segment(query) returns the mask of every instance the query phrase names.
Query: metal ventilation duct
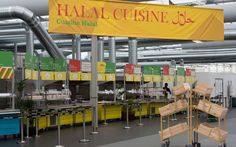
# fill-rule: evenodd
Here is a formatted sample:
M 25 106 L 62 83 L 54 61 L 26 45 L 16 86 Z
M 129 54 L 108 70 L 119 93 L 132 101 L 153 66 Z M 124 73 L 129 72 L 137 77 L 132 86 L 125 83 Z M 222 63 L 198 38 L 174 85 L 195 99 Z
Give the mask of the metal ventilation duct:
M 29 10 L 25 8 L 17 6 L 12 6 L 8 7 L 0 7 L 0 18 L 8 19 L 11 18 L 17 18 L 21 19 L 26 22 L 31 29 L 37 37 L 38 39 L 43 45 L 48 52 L 52 57 L 60 58 L 64 58 L 64 56 L 59 50 L 55 43 L 53 41 L 51 37 L 46 31 L 43 27 L 40 22 L 34 14 Z

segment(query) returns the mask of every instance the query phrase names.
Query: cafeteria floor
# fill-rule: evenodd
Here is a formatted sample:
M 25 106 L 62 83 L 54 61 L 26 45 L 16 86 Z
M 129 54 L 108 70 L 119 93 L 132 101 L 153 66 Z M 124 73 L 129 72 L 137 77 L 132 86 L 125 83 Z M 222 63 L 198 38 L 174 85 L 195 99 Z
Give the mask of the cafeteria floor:
M 61 144 L 67 147 L 160 147 L 160 141 L 158 133 L 160 127 L 159 124 L 159 117 L 155 117 L 153 118 L 144 118 L 143 120 L 144 126 L 137 126 L 138 120 L 131 121 L 130 124 L 131 128 L 127 130 L 122 128 L 125 126 L 125 122 L 120 121 L 116 122 L 111 122 L 106 126 L 99 125 L 99 134 L 95 135 L 89 135 L 92 129 L 90 125 L 86 128 L 87 134 L 86 136 L 91 140 L 91 142 L 85 143 L 79 143 L 79 140 L 82 139 L 82 126 L 67 128 L 61 128 Z M 15 139 L 8 139 L 0 138 L 0 147 L 54 147 L 57 143 L 57 129 L 44 132 L 42 132 L 38 138 L 33 138 L 27 141 L 27 143 L 22 145 L 17 143 Z M 228 115 L 227 126 L 229 133 L 227 140 L 227 147 L 236 147 L 236 109 L 231 109 Z M 185 133 L 172 138 L 171 137 L 170 146 L 173 147 L 184 147 L 186 143 L 187 139 L 187 133 Z M 202 147 L 217 147 L 218 145 L 213 141 L 203 136 L 200 136 L 200 142 L 202 145 Z M 185 117 L 181 115 L 178 115 L 178 121 L 171 122 L 174 124 L 180 122 L 186 121 Z

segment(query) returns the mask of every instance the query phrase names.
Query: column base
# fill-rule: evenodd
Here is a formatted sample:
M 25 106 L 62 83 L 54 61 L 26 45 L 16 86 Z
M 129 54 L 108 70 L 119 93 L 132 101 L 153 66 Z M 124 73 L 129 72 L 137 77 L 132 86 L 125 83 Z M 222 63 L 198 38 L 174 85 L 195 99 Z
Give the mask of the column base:
M 65 147 L 62 145 L 55 145 L 57 146 L 53 146 L 56 147 Z
M 82 143 L 90 142 L 92 140 L 86 139 L 82 139 L 78 141 Z
M 141 123 L 138 123 L 137 126 L 143 126 L 145 124 Z
M 27 139 L 31 139 L 33 137 L 26 136 L 25 138 Z
M 25 144 L 27 142 L 24 140 L 16 142 L 19 144 Z
M 96 135 L 100 133 L 98 131 L 94 131 L 89 133 L 92 135 Z
M 109 124 L 105 122 L 101 125 L 106 126 Z
M 130 129 L 132 127 L 128 126 L 125 126 L 124 129 Z

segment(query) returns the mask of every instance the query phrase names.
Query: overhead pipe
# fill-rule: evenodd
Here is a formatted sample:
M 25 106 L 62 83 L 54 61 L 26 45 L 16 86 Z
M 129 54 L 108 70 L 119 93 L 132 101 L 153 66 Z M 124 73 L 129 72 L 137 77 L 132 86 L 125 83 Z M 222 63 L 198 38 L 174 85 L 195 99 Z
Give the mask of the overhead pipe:
M 236 31 L 234 30 L 230 31 L 225 31 L 224 34 L 224 39 L 227 40 L 231 40 L 236 39 Z M 235 28 L 236 30 L 236 27 Z
M 235 47 L 236 45 L 236 41 L 232 40 L 232 41 L 213 42 L 209 42 L 195 43 L 188 43 L 179 45 L 180 48 L 185 49 L 193 49 L 208 48 L 212 48 L 227 47 Z
M 136 64 L 144 66 L 145 65 L 170 65 L 170 62 L 166 61 L 167 62 L 139 62 Z M 116 64 L 117 67 L 121 67 L 127 65 L 125 64 L 129 64 L 126 62 L 120 63 L 120 62 Z
M 236 8 L 235 10 L 236 6 L 236 3 L 231 3 L 229 4 L 213 5 L 209 5 L 197 6 L 200 7 L 215 8 L 219 9 L 223 9 L 224 11 L 224 22 L 236 22 Z
M 103 62 L 104 60 L 104 42 L 103 38 L 99 37 L 101 38 L 98 38 L 98 61 Z
M 177 55 L 165 56 L 161 56 L 145 57 L 140 57 L 139 60 L 165 60 L 179 59 L 192 58 L 190 59 L 203 58 L 219 58 L 234 57 L 236 56 L 236 52 L 232 53 L 228 53 L 228 54 L 226 53 L 222 54 L 224 53 L 218 54 L 214 53 L 210 54 L 199 54 L 195 55 L 197 54 L 187 55 Z
M 236 31 L 225 31 L 225 40 L 227 41 L 221 42 L 212 42 L 192 43 L 186 43 L 176 44 L 179 42 L 172 42 L 173 45 L 169 45 L 165 46 L 159 45 L 162 44 L 161 39 L 158 44 L 157 41 L 149 43 L 145 43 L 140 39 L 138 46 L 139 47 L 156 46 L 157 50 L 158 48 L 163 49 L 168 49 L 181 48 L 186 49 L 208 48 L 217 48 L 221 46 L 224 47 L 232 47 L 236 46 L 236 42 L 234 41 L 228 41 L 236 39 Z M 81 49 L 82 47 L 84 51 L 89 51 L 91 50 L 90 43 L 91 45 L 91 41 L 81 41 Z M 54 40 L 61 39 L 71 39 L 72 37 L 72 35 L 57 35 L 53 34 L 52 37 Z M 61 47 L 70 46 L 71 46 L 71 40 L 66 40 L 66 42 L 64 41 L 56 41 L 57 45 Z M 4 44 L 0 45 L 0 47 L 8 49 L 13 47 L 13 44 L 11 43 L 9 44 Z M 106 49 L 110 48 L 109 44 L 109 40 L 108 42 L 104 41 L 104 48 Z M 123 42 L 115 40 L 118 43 L 117 48 L 122 48 L 123 44 L 119 44 Z M 11 40 L 9 37 L 5 38 L 1 38 L 1 36 L 0 35 L 1 41 L 7 41 Z M 35 41 L 36 49 L 39 45 L 39 42 Z M 20 44 L 18 45 L 23 47 L 24 43 L 18 43 Z M 12 40 L 16 40 L 15 36 L 13 36 Z M 143 50 L 148 50 L 147 48 Z M 20 42 L 20 41 L 21 40 L 17 41 Z M 24 40 L 21 41 L 24 42 Z M 145 41 L 148 42 L 148 40 Z M 0 33 L 1 35 L 1 31 Z
M 235 0 L 207 0 L 207 4 L 213 4 L 218 3 L 222 3 L 235 2 Z
M 81 60 L 81 36 L 79 35 L 74 35 L 75 39 L 76 55 L 76 59 L 78 60 Z
M 116 47 L 116 42 L 115 37 L 109 37 L 108 42 L 109 50 L 109 54 L 110 62 L 115 63 L 116 63 L 116 49 L 115 51 Z
M 228 49 L 214 50 L 208 51 L 210 50 L 195 50 L 179 52 L 175 52 L 171 53 L 173 52 L 162 53 L 158 52 L 144 53 L 140 53 L 141 55 L 139 58 L 139 59 L 143 57 L 151 57 L 156 56 L 161 57 L 159 56 L 164 56 L 179 55 L 179 56 L 183 55 L 202 54 L 206 54 L 215 53 L 215 54 L 224 52 L 227 53 L 235 53 L 236 51 L 236 49 L 234 48 L 232 49 Z
M 129 38 L 128 44 L 129 48 L 129 63 L 132 64 L 137 64 L 137 56 L 138 52 L 137 51 L 137 40 L 134 38 Z
M 11 6 L 9 7 L 0 7 L 0 18 L 4 18 L 6 19 L 13 18 L 17 18 L 21 19 L 26 22 L 31 29 L 37 37 L 39 40 L 44 46 L 48 52 L 52 57 L 59 58 L 64 58 L 64 56 L 59 50 L 55 43 L 53 41 L 51 37 L 46 31 L 43 27 L 40 22 L 34 14 L 29 10 L 25 8 L 17 6 Z
M 34 35 L 32 31 L 28 28 L 27 27 L 26 36 L 26 52 L 30 54 L 31 55 L 35 54 L 34 53 Z
M 236 23 L 225 23 L 224 26 L 224 30 L 226 31 L 231 30 L 235 30 L 236 28 Z

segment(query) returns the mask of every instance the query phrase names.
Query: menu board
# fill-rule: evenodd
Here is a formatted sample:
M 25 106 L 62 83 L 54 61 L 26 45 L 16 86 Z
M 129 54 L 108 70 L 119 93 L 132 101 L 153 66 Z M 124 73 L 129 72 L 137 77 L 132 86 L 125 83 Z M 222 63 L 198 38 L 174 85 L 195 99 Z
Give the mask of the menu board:
M 81 71 L 84 72 L 91 72 L 91 63 L 89 62 L 82 61 L 81 64 Z
M 97 62 L 97 72 L 100 73 L 105 73 L 106 69 L 106 62 Z
M 134 72 L 134 64 L 126 64 L 126 65 L 125 69 L 127 74 L 133 74 Z
M 69 70 L 72 72 L 77 72 L 81 70 L 80 60 L 69 60 Z

